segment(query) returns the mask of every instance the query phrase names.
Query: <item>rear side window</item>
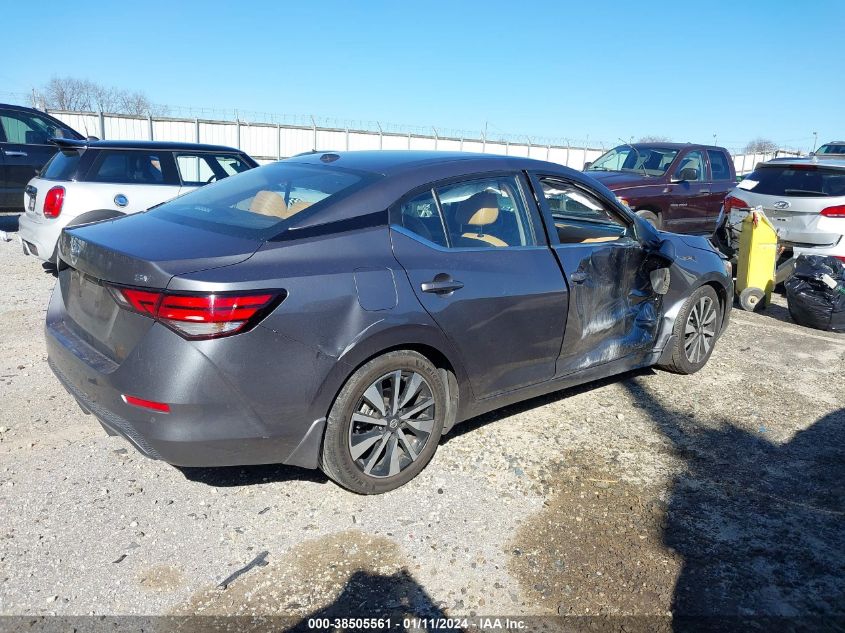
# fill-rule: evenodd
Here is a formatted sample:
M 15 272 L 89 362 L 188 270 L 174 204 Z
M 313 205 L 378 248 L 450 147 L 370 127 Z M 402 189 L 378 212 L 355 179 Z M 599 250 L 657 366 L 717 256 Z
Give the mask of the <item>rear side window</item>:
M 50 180 L 71 180 L 74 176 L 77 170 L 81 157 L 81 152 L 73 150 L 69 151 L 59 151 L 50 159 L 42 171 L 41 177 Z
M 243 172 L 252 167 L 240 157 L 233 154 L 220 154 L 198 153 L 196 154 L 177 154 L 176 159 L 177 166 L 182 183 L 189 186 L 199 186 Z
M 845 170 L 820 167 L 815 165 L 775 165 L 761 166 L 738 184 L 740 188 L 759 194 L 781 196 L 818 197 L 830 197 L 845 196 Z
M 511 176 L 482 179 L 445 186 L 436 189 L 448 235 L 450 247 L 469 248 L 532 246 L 537 243 L 516 178 Z
M 279 234 L 300 214 L 311 215 L 344 198 L 351 192 L 378 178 L 375 174 L 360 173 L 321 165 L 315 166 L 284 162 L 279 162 L 250 170 L 234 178 L 228 178 L 179 197 L 150 211 L 151 215 L 182 224 L 226 234 L 260 240 L 266 240 Z
M 731 174 L 727 159 L 723 152 L 716 150 L 707 150 L 707 152 L 710 162 L 713 180 L 731 180 Z
M 128 150 L 101 150 L 89 172 L 87 180 L 94 182 L 153 185 L 158 184 L 178 184 L 178 180 L 173 172 L 169 155 L 165 152 Z
M 448 246 L 444 229 L 433 193 L 429 190 L 402 204 L 401 209 L 401 222 L 403 227 L 425 239 L 444 247 Z

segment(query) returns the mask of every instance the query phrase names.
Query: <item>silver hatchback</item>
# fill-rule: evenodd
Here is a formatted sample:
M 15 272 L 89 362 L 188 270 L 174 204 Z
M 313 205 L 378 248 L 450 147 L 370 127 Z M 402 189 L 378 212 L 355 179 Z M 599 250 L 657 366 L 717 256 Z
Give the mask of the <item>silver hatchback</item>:
M 738 231 L 742 220 L 751 209 L 761 207 L 776 228 L 782 245 L 795 256 L 802 254 L 832 256 L 845 261 L 845 158 L 809 158 L 777 159 L 761 164 L 730 193 L 723 204 L 727 223 Z

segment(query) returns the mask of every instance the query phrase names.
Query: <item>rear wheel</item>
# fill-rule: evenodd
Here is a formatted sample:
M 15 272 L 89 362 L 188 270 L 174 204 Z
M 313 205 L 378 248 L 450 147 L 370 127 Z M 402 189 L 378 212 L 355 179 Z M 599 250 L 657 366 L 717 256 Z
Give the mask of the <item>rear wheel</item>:
M 330 478 L 350 490 L 362 494 L 376 494 L 393 490 L 414 478 L 431 460 L 440 440 L 446 408 L 446 391 L 438 370 L 421 354 L 411 351 L 388 352 L 365 364 L 352 375 L 342 389 L 330 412 L 321 455 L 321 467 Z
M 681 308 L 676 318 L 673 330 L 674 338 L 674 348 L 670 361 L 661 367 L 667 370 L 682 374 L 691 374 L 697 372 L 707 363 L 715 345 L 717 333 L 721 323 L 721 308 L 717 294 L 711 286 L 702 286 L 694 291 Z

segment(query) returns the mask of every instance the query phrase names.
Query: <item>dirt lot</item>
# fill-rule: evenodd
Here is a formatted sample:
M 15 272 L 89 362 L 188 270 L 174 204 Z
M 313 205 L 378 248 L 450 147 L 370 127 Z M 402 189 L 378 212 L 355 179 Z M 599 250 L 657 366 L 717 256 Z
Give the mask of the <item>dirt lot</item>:
M 690 378 L 648 370 L 541 398 L 461 425 L 443 442 L 430 466 L 411 485 L 377 498 L 346 493 L 317 472 L 284 467 L 179 469 L 141 457 L 123 439 L 106 436 L 92 417 L 84 415 L 48 371 L 42 337 L 43 312 L 55 279 L 14 242 L 0 242 L 0 504 L 0 614 L 339 614 L 351 609 L 371 615 L 392 612 L 438 615 L 619 614 L 844 615 L 845 604 L 845 337 L 792 325 L 782 300 L 763 314 L 735 313 L 707 368 Z M 218 584 L 256 557 L 259 563 L 221 589 Z M 0 230 L 16 230 L 16 215 L 0 215 Z

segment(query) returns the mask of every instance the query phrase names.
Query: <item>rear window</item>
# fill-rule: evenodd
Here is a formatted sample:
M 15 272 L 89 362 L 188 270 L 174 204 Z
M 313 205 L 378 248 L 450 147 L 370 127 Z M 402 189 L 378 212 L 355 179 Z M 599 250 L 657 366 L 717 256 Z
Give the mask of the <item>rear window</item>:
M 315 166 L 280 162 L 253 169 L 196 190 L 157 207 L 148 213 L 153 216 L 186 225 L 231 235 L 261 240 L 269 239 L 281 232 L 302 214 L 312 215 L 376 178 L 375 174 L 348 171 L 326 166 Z
M 59 151 L 51 158 L 42 170 L 41 177 L 51 180 L 71 180 L 75 175 L 81 156 L 81 151 L 72 150 L 70 151 Z
M 216 180 L 222 180 L 229 176 L 244 172 L 252 167 L 241 157 L 235 154 L 222 154 L 200 153 L 195 154 L 185 153 L 176 155 L 176 161 L 182 183 L 189 186 L 201 186 Z
M 760 167 L 738 184 L 740 188 L 764 195 L 810 197 L 828 197 L 845 196 L 845 170 L 841 170 L 810 165 L 770 165 Z
M 153 185 L 158 184 L 178 184 L 178 180 L 172 167 L 172 159 L 169 153 L 156 151 L 126 150 L 101 150 L 88 175 L 87 180 L 93 182 L 107 182 L 112 183 Z
M 845 144 L 828 144 L 820 147 L 816 152 L 818 154 L 836 154 L 845 155 Z

